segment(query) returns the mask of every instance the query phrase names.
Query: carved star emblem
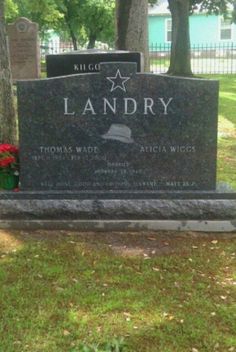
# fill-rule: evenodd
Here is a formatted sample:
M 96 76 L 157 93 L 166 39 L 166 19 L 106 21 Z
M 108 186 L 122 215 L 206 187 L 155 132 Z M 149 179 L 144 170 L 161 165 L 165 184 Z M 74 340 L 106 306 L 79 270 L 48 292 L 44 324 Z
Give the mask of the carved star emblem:
M 116 89 L 120 89 L 126 92 L 126 90 L 125 83 L 131 78 L 129 77 L 122 77 L 119 68 L 116 73 L 115 77 L 106 77 L 112 84 L 111 90 L 110 90 L 111 92 L 115 90 Z

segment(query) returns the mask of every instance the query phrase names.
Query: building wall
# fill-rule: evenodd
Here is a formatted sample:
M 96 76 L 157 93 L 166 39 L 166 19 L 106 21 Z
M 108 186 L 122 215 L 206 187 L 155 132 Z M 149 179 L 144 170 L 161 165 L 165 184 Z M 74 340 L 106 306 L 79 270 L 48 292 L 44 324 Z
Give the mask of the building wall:
M 220 17 L 213 15 L 197 14 L 190 16 L 190 35 L 191 45 L 212 44 L 216 44 L 232 42 L 236 42 L 236 24 L 232 25 L 232 40 L 220 40 Z M 166 41 L 166 20 L 171 18 L 171 16 L 165 15 L 160 15 L 156 16 L 149 16 L 148 20 L 149 30 L 149 45 L 166 45 L 171 44 Z
M 165 44 L 165 20 L 168 18 L 170 18 L 170 16 L 149 16 L 148 20 L 149 34 L 149 45 L 153 45 L 151 44 L 158 45 Z
M 219 30 L 218 26 L 219 18 L 216 16 L 207 16 L 202 14 L 200 15 L 194 15 L 190 16 L 190 37 L 191 45 L 207 44 L 212 43 L 216 44 L 215 43 L 219 42 Z

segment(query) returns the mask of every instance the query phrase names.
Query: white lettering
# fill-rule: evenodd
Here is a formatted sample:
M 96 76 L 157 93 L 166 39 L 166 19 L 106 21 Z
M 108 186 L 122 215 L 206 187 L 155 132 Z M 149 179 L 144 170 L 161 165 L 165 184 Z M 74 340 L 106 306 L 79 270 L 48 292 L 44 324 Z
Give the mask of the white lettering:
M 173 99 L 172 97 L 170 98 L 169 99 L 167 103 L 165 103 L 164 98 L 158 98 L 161 102 L 164 108 L 164 115 L 167 115 L 167 109 L 170 103 Z
M 107 106 L 109 107 L 111 111 L 115 114 L 116 112 L 116 108 L 117 98 L 113 98 L 113 105 L 111 105 L 111 103 L 105 98 L 103 98 L 104 104 L 104 113 L 106 116 L 107 112 Z
M 98 147 L 86 146 L 76 146 L 76 152 L 79 153 L 89 153 L 87 154 L 94 153 L 98 153 L 99 151 Z
M 84 64 L 80 64 L 79 67 L 80 67 L 80 71 L 83 71 L 81 72 L 86 71 L 86 65 Z
M 144 98 L 144 115 L 147 115 L 148 113 L 149 110 L 153 116 L 154 115 L 155 115 L 152 109 L 154 102 L 152 98 Z
M 88 69 L 89 71 L 93 71 L 97 70 L 98 72 L 99 68 L 99 64 L 98 63 L 94 64 L 90 63 L 89 65 L 88 63 Z
M 169 113 L 169 107 L 173 99 L 172 97 L 167 99 L 161 97 L 154 101 L 151 97 L 147 97 L 143 98 L 143 102 L 137 101 L 133 98 L 130 97 L 124 98 L 122 100 L 116 97 L 112 98 L 102 98 L 103 105 L 100 111 L 96 109 L 99 109 L 98 101 L 94 101 L 89 97 L 83 107 L 81 107 L 80 114 L 85 115 L 89 114 L 96 115 L 99 113 L 104 115 L 108 115 L 110 113 L 116 114 L 120 109 L 124 115 L 135 115 L 138 109 L 143 112 L 144 115 L 150 115 L 160 117 Z M 68 97 L 64 98 L 64 115 L 72 116 L 76 114 L 73 110 L 71 106 L 75 106 L 75 102 L 72 104 Z
M 124 98 L 124 113 L 128 115 L 130 115 L 134 114 L 137 110 L 137 103 L 135 99 L 131 98 Z M 128 111 L 128 102 L 132 103 L 133 105 L 133 109 L 132 111 Z
M 64 115 L 73 115 L 76 113 L 74 112 L 68 112 L 68 98 L 64 98 Z
M 85 115 L 87 111 L 90 111 L 93 115 L 97 115 L 96 114 L 95 112 L 92 104 L 90 98 L 87 100 L 86 106 L 85 104 L 84 110 L 82 114 L 83 115 Z

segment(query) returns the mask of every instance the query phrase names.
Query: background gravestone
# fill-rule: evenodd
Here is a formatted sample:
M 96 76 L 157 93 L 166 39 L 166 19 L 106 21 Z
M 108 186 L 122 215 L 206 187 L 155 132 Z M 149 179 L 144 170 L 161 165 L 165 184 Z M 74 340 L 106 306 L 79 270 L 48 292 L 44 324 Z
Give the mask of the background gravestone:
M 144 198 L 147 193 L 163 190 L 176 191 L 216 190 L 217 123 L 218 107 L 218 82 L 213 80 L 175 77 L 141 73 L 136 73 L 136 63 L 102 63 L 100 73 L 83 74 L 40 80 L 18 82 L 18 93 L 20 136 L 21 190 L 79 190 L 85 192 L 123 192 L 123 198 L 127 192 L 141 192 Z
M 143 54 L 139 52 L 135 52 L 118 50 L 111 50 L 107 51 L 95 49 L 89 49 L 87 50 L 82 50 L 74 51 L 66 53 L 49 55 L 46 56 L 46 61 L 47 77 L 52 77 L 75 74 L 82 73 L 88 73 L 99 72 L 101 62 L 135 62 L 137 65 L 137 72 L 143 72 L 143 68 L 144 64 L 143 59 Z
M 17 19 L 14 23 L 8 25 L 7 28 L 9 46 L 10 56 L 10 62 L 11 66 L 12 76 L 14 80 L 23 79 L 32 79 L 40 77 L 40 54 L 38 32 L 38 24 L 32 22 L 26 18 L 21 18 Z

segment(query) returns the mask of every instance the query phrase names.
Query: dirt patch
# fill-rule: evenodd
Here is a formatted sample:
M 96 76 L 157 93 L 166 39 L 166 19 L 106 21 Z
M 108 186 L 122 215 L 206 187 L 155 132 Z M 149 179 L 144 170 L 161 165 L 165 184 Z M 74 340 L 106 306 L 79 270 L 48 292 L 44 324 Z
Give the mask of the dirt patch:
M 20 236 L 15 236 L 15 234 L 10 231 L 0 230 L 0 250 L 3 252 L 9 252 L 22 246 L 22 241 L 20 240 Z
M 142 256 L 147 258 L 160 255 L 179 254 L 185 254 L 193 250 L 193 248 L 215 241 L 236 240 L 236 233 L 214 233 L 192 232 L 161 231 L 155 232 L 150 231 L 138 232 L 89 232 L 67 231 L 48 231 L 44 230 L 30 231 L 20 231 L 0 230 L 0 250 L 3 251 L 12 250 L 15 248 L 19 248 L 24 242 L 33 241 L 44 241 L 55 242 L 67 240 L 72 240 L 76 243 L 84 243 L 92 248 L 98 249 L 102 247 L 106 247 L 110 249 L 116 254 L 124 256 Z

